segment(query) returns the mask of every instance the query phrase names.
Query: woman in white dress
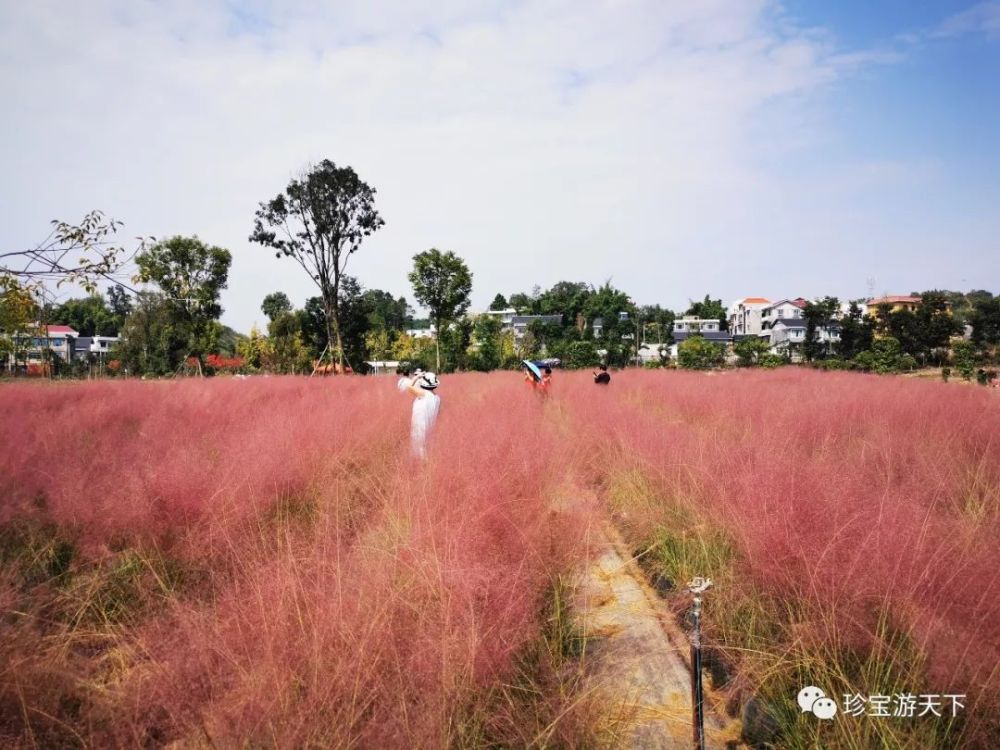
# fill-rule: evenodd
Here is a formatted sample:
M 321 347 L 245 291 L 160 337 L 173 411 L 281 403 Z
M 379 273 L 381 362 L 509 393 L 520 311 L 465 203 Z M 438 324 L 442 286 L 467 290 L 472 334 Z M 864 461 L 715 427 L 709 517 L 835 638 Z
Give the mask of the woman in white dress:
M 429 372 L 419 374 L 412 380 L 409 390 L 414 397 L 411 424 L 411 447 L 414 456 L 422 460 L 426 459 L 426 440 L 436 420 L 440 406 L 440 399 L 434 391 L 439 387 L 438 377 L 433 373 Z

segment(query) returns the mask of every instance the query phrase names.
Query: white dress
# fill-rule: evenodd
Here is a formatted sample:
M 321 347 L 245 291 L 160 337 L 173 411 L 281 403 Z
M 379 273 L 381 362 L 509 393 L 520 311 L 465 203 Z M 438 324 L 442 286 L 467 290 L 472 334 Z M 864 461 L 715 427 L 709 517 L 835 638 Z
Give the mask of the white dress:
M 436 420 L 440 406 L 440 398 L 431 391 L 424 390 L 421 395 L 415 398 L 412 409 L 411 432 L 411 442 L 413 455 L 421 459 L 426 459 L 426 443 L 427 437 Z

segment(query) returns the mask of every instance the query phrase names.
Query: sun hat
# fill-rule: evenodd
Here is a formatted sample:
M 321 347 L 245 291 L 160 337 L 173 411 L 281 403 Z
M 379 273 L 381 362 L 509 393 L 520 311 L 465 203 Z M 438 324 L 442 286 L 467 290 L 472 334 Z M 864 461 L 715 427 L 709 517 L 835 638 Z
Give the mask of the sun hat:
M 432 372 L 428 372 L 422 374 L 417 380 L 417 385 L 426 390 L 435 390 L 439 385 L 439 381 L 436 375 Z

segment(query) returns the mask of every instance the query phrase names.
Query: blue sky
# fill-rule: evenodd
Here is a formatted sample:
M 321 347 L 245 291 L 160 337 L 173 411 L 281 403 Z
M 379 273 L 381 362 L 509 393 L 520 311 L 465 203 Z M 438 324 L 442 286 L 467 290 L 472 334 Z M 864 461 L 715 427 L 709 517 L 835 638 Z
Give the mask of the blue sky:
M 325 158 L 352 165 L 375 189 L 387 226 L 367 243 L 350 268 L 365 285 L 410 296 L 406 276 L 413 254 L 432 246 L 458 251 L 474 272 L 474 306 L 486 306 L 493 296 L 569 279 L 600 283 L 610 278 L 640 301 L 680 308 L 707 293 L 721 297 L 863 296 L 869 291 L 899 293 L 929 287 L 1000 289 L 1000 93 L 1000 3 L 712 0 L 695 3 L 657 0 L 452 0 L 393 2 L 95 0 L 84 7 L 42 0 L 0 6 L 0 85 L 8 110 L 0 125 L 0 157 L 6 169 L 0 188 L 0 247 L 17 247 L 41 238 L 51 218 L 72 219 L 95 207 L 124 220 L 130 235 L 196 234 L 234 252 L 224 320 L 241 331 L 262 320 L 260 299 L 282 289 L 298 303 L 314 293 L 299 269 L 247 243 L 254 208 L 310 163 Z

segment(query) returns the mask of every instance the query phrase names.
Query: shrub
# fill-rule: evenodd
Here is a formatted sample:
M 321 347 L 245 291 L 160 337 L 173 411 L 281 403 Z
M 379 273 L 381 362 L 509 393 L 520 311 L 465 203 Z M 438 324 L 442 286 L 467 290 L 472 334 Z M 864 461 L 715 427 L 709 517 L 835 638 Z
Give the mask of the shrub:
M 708 341 L 701 336 L 696 335 L 688 338 L 678 345 L 678 363 L 682 368 L 703 370 L 721 366 L 724 361 L 725 353 L 723 347 L 713 342 Z
M 953 344 L 952 349 L 952 361 L 959 373 L 966 381 L 970 381 L 973 376 L 977 359 L 977 354 L 975 345 L 971 342 L 967 341 L 958 341 Z

